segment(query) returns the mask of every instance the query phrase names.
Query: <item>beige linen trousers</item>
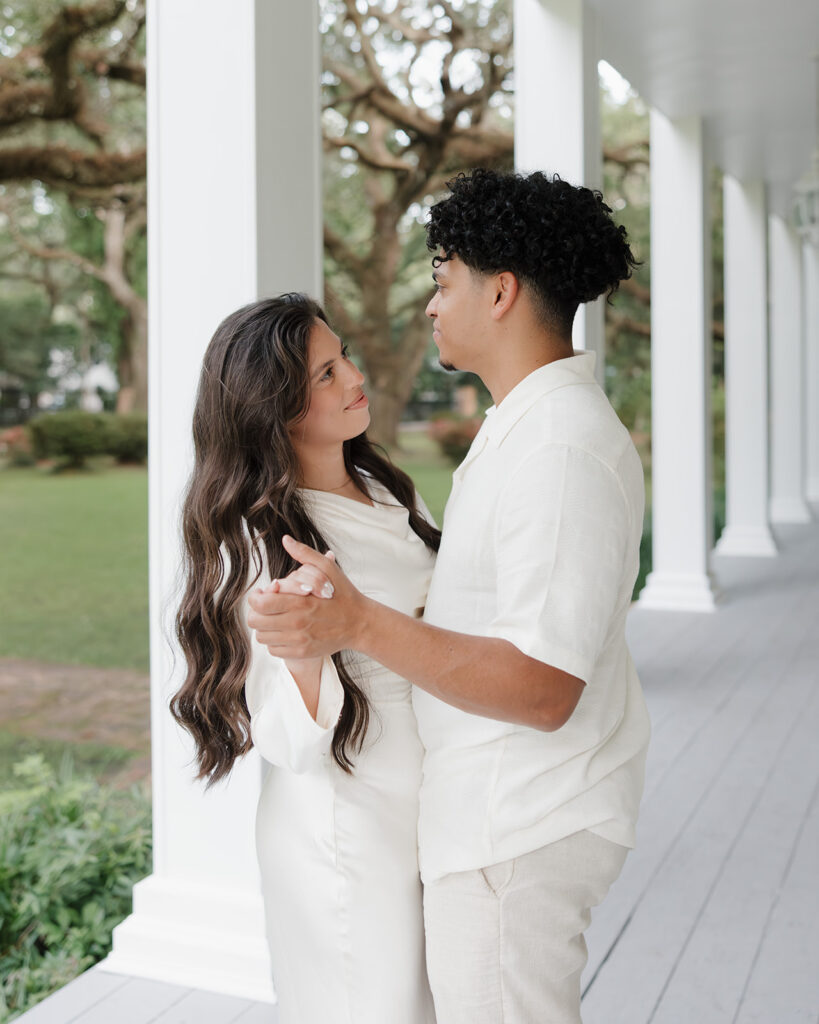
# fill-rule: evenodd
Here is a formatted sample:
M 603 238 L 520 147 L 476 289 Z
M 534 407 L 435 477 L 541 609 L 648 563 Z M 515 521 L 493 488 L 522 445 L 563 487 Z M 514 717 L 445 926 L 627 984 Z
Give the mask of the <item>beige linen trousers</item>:
M 591 908 L 601 902 L 622 869 L 628 850 L 586 830 L 529 853 L 482 869 L 449 874 L 426 885 L 424 901 L 428 972 L 436 1008 L 437 1024 L 580 1024 L 580 977 L 588 956 L 583 934 L 591 919 Z

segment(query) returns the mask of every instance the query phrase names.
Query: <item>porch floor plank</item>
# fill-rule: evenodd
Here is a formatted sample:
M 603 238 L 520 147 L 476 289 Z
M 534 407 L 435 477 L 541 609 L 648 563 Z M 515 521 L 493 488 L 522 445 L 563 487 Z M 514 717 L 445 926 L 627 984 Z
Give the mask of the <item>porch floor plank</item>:
M 781 553 L 773 559 L 716 559 L 716 574 L 726 599 L 714 614 L 685 614 L 632 609 L 628 638 L 647 697 L 654 728 L 637 847 L 605 902 L 595 913 L 589 933 L 589 963 L 584 976 L 584 1022 L 590 1024 L 815 1024 L 819 1020 L 819 543 L 818 523 L 777 530 Z M 275 1006 L 91 970 L 19 1019 L 20 1024 L 277 1024 Z
M 18 1019 L 26 1024 L 67 1024 L 76 1020 L 79 1015 L 111 996 L 128 984 L 129 979 L 123 976 L 92 970 L 86 972 L 38 1004 Z
M 819 1020 L 819 907 L 816 866 L 819 862 L 819 743 L 819 525 L 779 530 L 782 552 L 777 559 L 718 559 L 718 573 L 727 601 L 715 614 L 692 616 L 697 630 L 684 630 L 693 650 L 681 667 L 675 615 L 633 609 L 629 629 L 630 641 L 655 725 L 637 845 L 616 885 L 595 915 L 589 934 L 590 960 L 584 979 L 585 1024 L 787 1024 Z M 674 660 L 664 669 L 657 633 L 667 637 Z M 652 654 L 644 661 L 640 654 L 653 622 Z
M 72 1020 L 71 1024 L 151 1024 L 167 1011 L 181 1002 L 190 991 L 185 987 L 152 980 L 133 978 L 92 1007 Z

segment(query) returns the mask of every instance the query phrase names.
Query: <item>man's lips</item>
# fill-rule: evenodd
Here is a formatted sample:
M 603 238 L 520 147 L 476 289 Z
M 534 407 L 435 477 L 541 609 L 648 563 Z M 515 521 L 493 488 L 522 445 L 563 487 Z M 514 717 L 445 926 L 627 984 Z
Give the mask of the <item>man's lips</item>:
M 344 409 L 348 410 L 357 409 L 366 407 L 369 403 L 366 395 L 363 391 L 360 396 L 353 402 Z

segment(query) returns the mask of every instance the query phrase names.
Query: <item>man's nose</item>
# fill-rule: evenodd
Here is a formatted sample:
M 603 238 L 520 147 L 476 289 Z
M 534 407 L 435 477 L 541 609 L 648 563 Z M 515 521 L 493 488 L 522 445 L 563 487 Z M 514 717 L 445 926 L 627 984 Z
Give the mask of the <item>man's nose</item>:
M 436 316 L 437 299 L 437 291 L 429 301 L 425 309 L 425 313 L 428 317 L 433 318 Z

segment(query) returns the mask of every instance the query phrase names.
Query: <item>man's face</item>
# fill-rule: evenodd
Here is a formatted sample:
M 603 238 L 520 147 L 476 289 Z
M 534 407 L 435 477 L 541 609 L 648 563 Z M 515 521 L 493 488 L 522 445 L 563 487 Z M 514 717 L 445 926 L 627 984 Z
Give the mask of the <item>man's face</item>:
M 471 271 L 459 258 L 454 257 L 438 265 L 432 273 L 437 288 L 426 309 L 426 313 L 433 321 L 433 339 L 439 351 L 441 365 L 446 369 L 473 370 L 483 344 L 487 326 L 487 311 L 491 305 L 491 285 L 488 279 Z

